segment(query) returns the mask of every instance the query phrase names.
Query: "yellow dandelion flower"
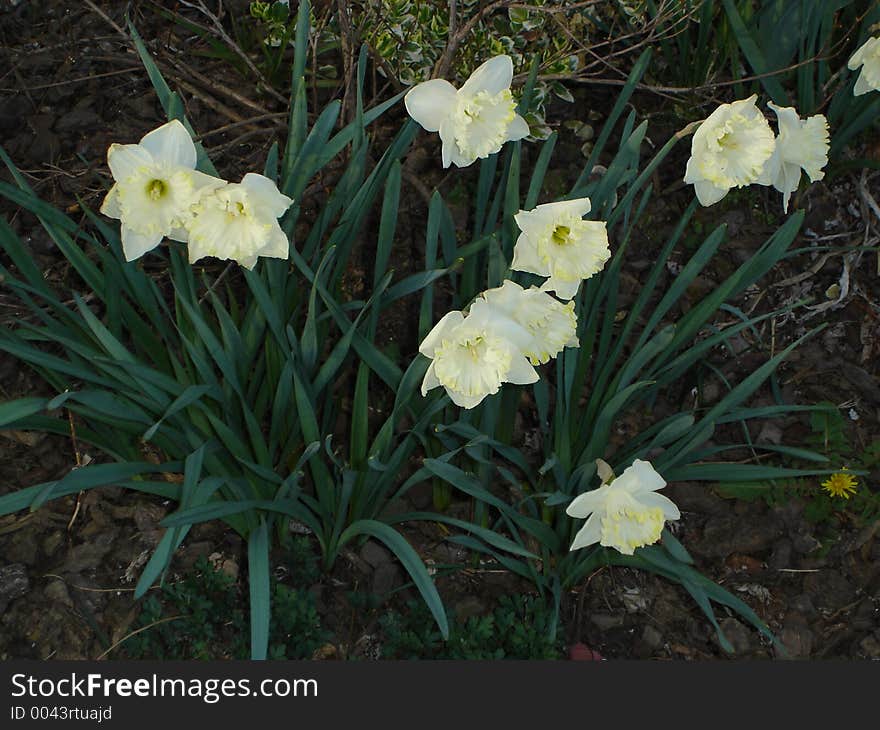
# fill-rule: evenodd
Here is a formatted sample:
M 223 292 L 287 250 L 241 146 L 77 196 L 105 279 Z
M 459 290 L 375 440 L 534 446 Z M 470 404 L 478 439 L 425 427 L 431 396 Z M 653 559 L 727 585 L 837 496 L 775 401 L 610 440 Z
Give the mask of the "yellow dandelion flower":
M 841 497 L 847 500 L 857 489 L 857 480 L 853 475 L 844 470 L 844 471 L 833 474 L 821 484 L 828 494 L 834 497 Z

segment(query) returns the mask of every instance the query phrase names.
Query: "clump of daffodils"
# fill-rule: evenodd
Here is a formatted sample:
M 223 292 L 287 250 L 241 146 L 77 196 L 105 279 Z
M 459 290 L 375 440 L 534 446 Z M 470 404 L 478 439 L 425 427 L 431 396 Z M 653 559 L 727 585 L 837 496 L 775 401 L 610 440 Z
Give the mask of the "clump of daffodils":
M 144 136 L 138 144 L 112 144 L 108 151 L 108 163 L 115 182 L 102 204 L 101 213 L 120 220 L 123 252 L 127 261 L 133 261 L 158 246 L 164 237 L 189 244 L 189 258 L 191 262 L 208 255 L 236 261 L 251 269 L 259 256 L 287 258 L 289 243 L 277 220 L 294 201 L 279 192 L 274 182 L 261 175 L 249 172 L 240 183 L 230 183 L 195 170 L 197 157 L 194 143 L 181 122 L 173 120 Z
M 691 155 L 687 163 L 684 182 L 694 185 L 696 195 L 701 205 L 708 206 L 718 202 L 734 187 L 742 187 L 758 181 L 775 147 L 774 135 L 766 119 L 756 106 L 757 95 L 753 95 L 747 99 L 720 105 L 699 127 L 692 138 Z
M 880 37 L 872 37 L 859 48 L 848 61 L 848 67 L 851 71 L 862 67 L 853 89 L 853 94 L 857 96 L 865 94 L 872 90 L 880 91 Z
M 570 549 L 575 550 L 597 543 L 601 545 L 614 548 L 623 554 L 632 555 L 637 548 L 659 541 L 665 520 L 677 520 L 680 516 L 679 509 L 671 500 L 656 492 L 666 486 L 666 482 L 649 462 L 637 459 L 619 477 L 615 477 L 610 467 L 603 460 L 597 460 L 602 485 L 597 489 L 579 495 L 568 505 L 566 512 L 569 516 L 587 520 L 575 537 Z
M 768 106 L 776 113 L 779 131 L 775 141 L 775 149 L 765 165 L 761 178 L 757 182 L 764 185 L 771 185 L 783 194 L 783 208 L 786 213 L 791 194 L 797 190 L 800 182 L 802 170 L 806 172 L 811 182 L 823 179 L 825 172 L 821 169 L 828 163 L 829 141 L 828 121 L 821 113 L 801 120 L 793 107 L 779 107 L 770 102 Z
M 521 139 L 529 135 L 528 123 L 514 111 L 516 106 L 510 90 L 513 74 L 513 60 L 505 54 L 490 59 L 477 68 L 459 90 L 444 79 L 433 79 L 414 86 L 405 96 L 405 105 L 409 115 L 428 132 L 439 132 L 442 144 L 442 163 L 444 168 L 454 165 L 464 167 L 499 151 L 505 142 Z
M 578 199 L 540 205 L 530 211 L 521 211 L 514 216 L 521 233 L 516 242 L 511 269 L 532 273 L 548 278 L 541 288 L 547 291 L 554 291 L 561 299 L 570 299 L 575 296 L 582 280 L 589 278 L 602 269 L 610 256 L 607 231 L 604 222 L 583 220 L 583 216 L 591 210 L 591 204 L 588 198 Z

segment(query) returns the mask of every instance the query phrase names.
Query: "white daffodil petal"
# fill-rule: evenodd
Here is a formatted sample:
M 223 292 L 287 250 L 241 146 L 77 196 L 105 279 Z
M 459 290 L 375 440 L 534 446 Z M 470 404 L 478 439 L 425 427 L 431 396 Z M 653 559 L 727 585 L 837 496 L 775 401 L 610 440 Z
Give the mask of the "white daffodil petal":
M 563 300 L 570 300 L 575 297 L 580 286 L 582 280 L 576 280 L 572 281 L 559 279 L 551 276 L 541 287 L 542 290 L 555 292 L 558 297 Z
M 456 104 L 457 93 L 454 87 L 447 81 L 443 79 L 433 79 L 414 86 L 406 95 L 404 99 L 408 114 L 428 132 L 439 132 L 442 123 L 449 115 Z
M 191 169 L 195 168 L 197 160 L 196 150 L 192 138 L 182 123 L 175 119 L 150 132 L 141 139 L 140 145 L 151 153 L 155 161 L 169 165 L 177 165 Z
M 123 226 L 121 230 L 121 241 L 126 261 L 132 261 L 138 258 L 147 252 L 157 247 L 163 238 L 162 234 L 142 234 L 132 230 Z
M 435 351 L 444 337 L 449 337 L 454 329 L 464 321 L 464 314 L 460 311 L 451 311 L 438 321 L 420 345 L 419 352 L 427 357 L 433 358 Z
M 454 404 L 465 409 L 470 409 L 475 407 L 481 403 L 489 393 L 470 395 L 451 390 L 447 388 L 447 393 Z
M 570 516 L 577 518 L 584 519 L 601 507 L 607 497 L 609 486 L 605 485 L 593 490 L 582 493 L 573 499 L 566 508 L 566 513 Z
M 481 92 L 494 96 L 509 88 L 512 82 L 513 74 L 513 65 L 511 57 L 507 55 L 499 55 L 488 60 L 479 66 L 471 75 L 459 91 L 466 95 L 475 95 Z
M 289 258 L 289 241 L 286 235 L 277 222 L 275 222 L 268 234 L 266 246 L 260 250 L 259 256 L 283 259 Z
M 167 233 L 167 237 L 172 240 L 185 243 L 188 242 L 189 236 L 189 232 L 187 228 L 183 227 L 174 227 Z
M 493 311 L 517 324 L 519 332 L 528 335 L 528 339 L 510 335 L 505 329 L 498 329 L 499 333 L 511 340 L 529 360 L 533 366 L 542 364 L 554 357 L 566 346 L 578 347 L 579 343 L 576 335 L 577 321 L 573 302 L 563 304 L 540 288 L 535 287 L 525 290 L 513 281 L 507 280 L 500 287 L 486 291 L 481 296 Z
M 189 241 L 199 257 L 208 256 L 234 260 L 246 268 L 252 268 L 260 256 L 286 258 L 289 253 L 289 243 L 278 225 L 277 217 L 283 213 L 290 198 L 281 195 L 273 182 L 262 176 L 252 174 L 247 183 L 228 183 L 206 195 L 202 196 L 194 207 L 194 216 L 189 226 Z
M 576 535 L 569 550 L 575 550 L 584 548 L 599 542 L 601 538 L 602 527 L 601 516 L 597 513 L 593 513 L 586 521 Z
M 154 161 L 150 153 L 144 148 L 139 145 L 131 144 L 120 144 L 114 143 L 109 146 L 107 157 L 108 165 L 115 180 L 119 183 L 128 180 L 145 168 L 149 168 L 154 165 Z
M 710 182 L 703 180 L 694 183 L 696 197 L 700 204 L 707 207 L 718 202 L 726 196 L 730 188 L 719 187 Z
M 511 365 L 506 377 L 507 382 L 514 384 L 524 385 L 533 383 L 539 381 L 539 376 L 536 370 L 525 357 L 513 357 Z
M 528 244 L 527 234 L 523 233 L 517 239 L 511 264 L 511 269 L 515 271 L 525 271 L 534 273 L 540 276 L 550 276 L 549 266 L 544 262 L 542 262 L 537 252 L 537 248 Z
M 799 118 L 795 109 L 791 107 L 780 107 L 771 103 L 767 105 L 776 113 L 778 121 L 778 131 L 774 152 L 766 164 L 764 171 L 758 182 L 762 184 L 771 184 L 779 191 L 783 193 L 783 208 L 786 213 L 791 194 L 797 190 L 800 182 L 802 169 L 807 172 L 812 182 L 824 178 L 823 168 L 828 163 L 829 141 L 828 123 L 824 115 L 815 115 L 803 120 Z
M 118 185 L 114 184 L 108 192 L 104 200 L 100 209 L 100 212 L 104 215 L 111 218 L 118 219 L 121 217 L 121 210 L 118 198 Z
M 873 90 L 873 88 L 868 81 L 864 72 L 860 72 L 853 89 L 853 95 L 858 96 L 863 95 Z
M 508 128 L 507 136 L 509 141 L 514 141 L 522 139 L 530 135 L 530 129 L 528 124 L 524 118 L 518 115 L 515 115 Z
M 854 86 L 853 93 L 856 96 L 862 95 L 872 90 L 880 91 L 880 37 L 871 37 L 853 54 L 848 63 L 848 69 L 855 70 L 862 67 Z
M 604 222 L 583 220 L 582 216 L 590 209 L 590 199 L 582 198 L 541 205 L 530 211 L 520 211 L 513 217 L 522 233 L 518 238 L 514 250 L 512 269 L 549 277 L 541 288 L 545 291 L 556 291 L 561 299 L 570 299 L 575 295 L 582 280 L 589 278 L 602 269 L 610 256 L 607 230 Z
M 425 374 L 421 387 L 421 395 L 424 397 L 432 389 L 441 385 L 441 384 L 434 371 L 434 364 L 432 361 Z
M 876 38 L 869 38 L 865 43 L 856 50 L 849 60 L 847 65 L 850 70 L 855 70 L 863 64 L 866 55 L 876 42 Z
M 269 215 L 276 219 L 281 217 L 293 203 L 293 199 L 281 193 L 274 181 L 260 174 L 248 173 L 242 179 L 241 184 L 247 189 L 249 198 L 254 204 L 264 208 Z
M 648 461 L 637 459 L 616 479 L 619 487 L 633 493 L 638 492 L 655 491 L 664 488 L 667 483 Z
M 653 492 L 644 492 L 639 494 L 639 502 L 648 507 L 653 507 L 661 509 L 665 520 L 678 520 L 681 516 L 679 508 L 667 496 Z

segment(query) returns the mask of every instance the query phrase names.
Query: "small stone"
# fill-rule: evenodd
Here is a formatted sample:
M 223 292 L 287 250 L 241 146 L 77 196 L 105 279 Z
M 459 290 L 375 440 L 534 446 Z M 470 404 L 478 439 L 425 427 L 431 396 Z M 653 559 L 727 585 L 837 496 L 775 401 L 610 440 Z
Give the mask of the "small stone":
M 790 540 L 783 538 L 776 543 L 768 560 L 768 567 L 774 570 L 778 570 L 791 567 L 793 546 Z
M 805 594 L 800 594 L 791 599 L 790 604 L 790 608 L 794 611 L 808 617 L 816 616 L 817 612 L 815 605 L 809 595 Z
M 466 622 L 469 618 L 486 614 L 486 605 L 482 600 L 475 596 L 468 596 L 457 602 L 454 606 L 454 613 L 458 621 L 462 622 Z
M 836 570 L 828 569 L 808 574 L 804 581 L 804 591 L 812 595 L 818 608 L 834 611 L 838 610 L 850 604 L 855 600 L 857 592 L 855 587 Z
M 65 538 L 63 532 L 59 530 L 55 530 L 50 533 L 43 541 L 42 549 L 44 554 L 50 558 L 63 543 Z
M 663 646 L 664 642 L 663 636 L 658 629 L 651 625 L 646 625 L 643 630 L 642 635 L 642 641 L 653 650 L 657 650 Z
M 374 541 L 370 540 L 364 544 L 360 551 L 360 558 L 369 565 L 375 569 L 382 565 L 387 564 L 393 561 L 392 554 L 385 548 Z
M 237 581 L 239 574 L 239 565 L 235 560 L 227 559 L 220 564 L 220 571 L 229 577 L 234 581 Z
M 795 552 L 802 555 L 805 555 L 814 551 L 820 546 L 820 542 L 813 536 L 805 533 L 798 533 L 793 535 L 792 536 L 792 546 Z
M 373 576 L 372 585 L 372 593 L 381 596 L 388 594 L 395 588 L 402 584 L 402 573 L 398 565 L 394 563 L 385 563 L 376 568 Z
M 696 482 L 680 482 L 667 485 L 663 492 L 683 511 L 709 515 L 722 514 L 728 510 L 726 501 L 709 490 L 705 484 Z
M 766 550 L 780 537 L 781 525 L 771 514 L 755 515 L 747 520 L 728 514 L 711 517 L 704 528 L 702 538 L 694 549 L 700 554 L 711 557 L 726 557 L 732 553 L 751 554 Z
M 26 567 L 17 563 L 0 567 L 0 614 L 5 612 L 8 603 L 27 594 L 30 588 Z
M 757 440 L 758 443 L 768 443 L 778 445 L 782 443 L 783 437 L 783 431 L 778 424 L 771 421 L 766 421 L 763 425 L 758 435 Z
M 786 617 L 783 630 L 778 636 L 785 648 L 785 652 L 781 651 L 777 645 L 775 649 L 777 658 L 784 659 L 808 659 L 812 651 L 814 640 L 814 633 L 809 629 L 805 618 L 791 611 Z
M 754 632 L 750 630 L 739 621 L 733 618 L 724 618 L 719 621 L 719 625 L 724 635 L 733 647 L 735 655 L 745 655 L 754 651 Z
M 622 626 L 624 622 L 624 617 L 620 615 L 614 615 L 602 613 L 597 613 L 591 615 L 591 620 L 599 629 L 603 631 Z
M 74 606 L 66 584 L 61 579 L 54 579 L 46 586 L 43 592 L 48 601 L 60 603 L 70 608 Z
M 880 659 L 880 641 L 877 637 L 872 635 L 865 638 L 859 643 L 860 650 L 865 654 L 867 658 L 876 659 Z

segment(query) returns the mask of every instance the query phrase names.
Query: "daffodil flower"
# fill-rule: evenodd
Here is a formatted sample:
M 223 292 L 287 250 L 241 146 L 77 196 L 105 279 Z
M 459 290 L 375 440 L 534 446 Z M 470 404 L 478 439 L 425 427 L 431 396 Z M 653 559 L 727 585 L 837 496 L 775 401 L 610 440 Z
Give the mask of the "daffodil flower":
M 586 198 L 543 204 L 530 211 L 520 211 L 514 218 L 522 233 L 516 241 L 511 269 L 528 272 L 550 278 L 540 287 L 546 291 L 554 291 L 562 299 L 570 299 L 575 296 L 582 280 L 589 278 L 602 269 L 610 256 L 606 226 L 603 221 L 586 221 L 581 218 L 591 210 L 590 200 Z
M 567 515 L 587 520 L 575 537 L 570 549 L 575 550 L 597 543 L 614 548 L 623 554 L 632 555 L 636 548 L 656 542 L 660 537 L 665 520 L 675 520 L 681 516 L 674 502 L 656 492 L 667 484 L 649 462 L 637 459 L 616 479 L 607 464 L 601 462 L 599 472 L 606 482 L 597 489 L 581 494 L 570 503 L 566 510 Z
M 405 106 L 411 117 L 428 132 L 439 132 L 442 144 L 442 163 L 444 168 L 454 164 L 459 167 L 469 166 L 478 158 L 485 158 L 499 151 L 505 142 L 522 139 L 529 134 L 528 124 L 515 111 L 515 104 L 510 89 L 513 73 L 513 63 L 509 56 L 500 54 L 479 66 L 459 90 L 446 80 L 434 79 L 415 85 L 405 96 Z
M 816 115 L 801 120 L 793 107 L 779 107 L 770 102 L 768 106 L 777 114 L 779 132 L 777 136 L 774 151 L 766 163 L 762 175 L 757 182 L 763 185 L 771 185 L 777 190 L 783 193 L 783 208 L 786 213 L 791 194 L 797 190 L 800 181 L 802 168 L 806 172 L 812 183 L 825 177 L 822 168 L 828 163 L 829 139 L 828 123 L 824 115 Z
M 697 198 L 703 206 L 709 206 L 721 200 L 731 188 L 746 186 L 759 180 L 766 162 L 774 151 L 774 135 L 766 119 L 756 106 L 757 95 L 753 95 L 747 99 L 721 105 L 699 126 L 692 139 L 691 156 L 687 163 L 684 182 L 694 185 Z
M 187 229 L 193 217 L 193 207 L 204 193 L 222 185 L 223 181 L 195 170 L 197 157 L 193 141 L 181 122 L 172 120 L 144 136 L 138 144 L 112 144 L 108 151 L 108 164 L 115 181 L 101 207 L 102 214 L 121 221 L 121 238 L 124 255 L 127 261 L 135 260 L 158 245 L 165 236 L 184 243 L 188 236 Z
M 477 299 L 471 306 L 466 316 L 460 311 L 449 312 L 439 321 L 420 345 L 419 352 L 432 360 L 423 380 L 421 391 L 423 396 L 434 387 L 443 386 L 453 402 L 462 408 L 473 408 L 487 396 L 497 393 L 503 383 L 528 384 L 538 381 L 538 374 L 523 353 L 531 341 L 529 332 L 511 319 L 493 310 L 485 300 Z
M 531 340 L 523 352 L 533 365 L 539 365 L 547 362 L 554 357 L 566 346 L 579 347 L 579 342 L 576 335 L 577 320 L 573 300 L 563 304 L 546 292 L 534 286 L 527 290 L 511 280 L 505 280 L 501 287 L 488 290 L 481 295 L 490 307 L 524 327 L 531 334 Z
M 206 256 L 235 260 L 247 269 L 252 268 L 260 256 L 286 259 L 289 255 L 289 240 L 277 222 L 292 203 L 292 199 L 280 192 L 273 181 L 257 173 L 247 173 L 241 182 L 227 184 L 201 199 L 195 207 L 195 215 L 189 228 L 189 259 L 192 263 Z
M 865 42 L 853 55 L 848 62 L 848 69 L 855 70 L 861 66 L 861 71 L 853 89 L 853 94 L 857 96 L 862 95 L 872 90 L 880 90 L 880 37 L 872 37 Z

